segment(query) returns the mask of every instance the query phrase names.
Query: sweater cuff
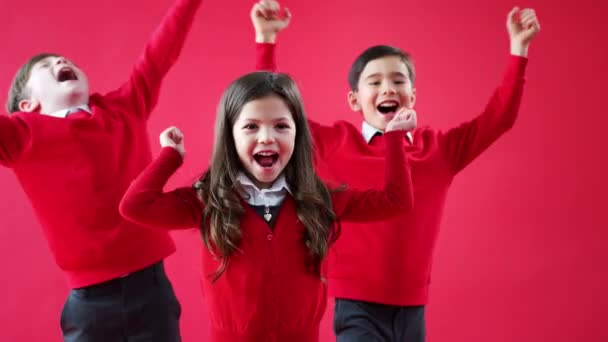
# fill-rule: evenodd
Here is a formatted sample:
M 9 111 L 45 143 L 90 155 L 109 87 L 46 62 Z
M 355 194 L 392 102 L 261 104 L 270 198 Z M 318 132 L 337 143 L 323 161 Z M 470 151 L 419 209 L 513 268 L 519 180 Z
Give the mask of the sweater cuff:
M 167 146 L 168 147 L 163 147 L 158 158 L 161 164 L 171 168 L 176 169 L 183 164 L 183 157 L 175 148 Z
M 391 148 L 396 145 L 400 148 L 404 148 L 404 141 L 406 138 L 407 134 L 408 133 L 400 130 L 393 130 L 395 131 L 390 131 L 385 133 L 386 145 L 391 147 Z
M 273 51 L 276 45 L 275 43 L 256 43 L 256 44 L 257 49 L 260 49 Z
M 256 43 L 256 70 L 261 71 L 270 71 L 274 72 L 277 69 L 276 64 L 274 57 L 276 44 L 272 43 Z
M 510 55 L 507 71 L 507 78 L 524 78 L 528 62 L 528 58 L 520 56 Z

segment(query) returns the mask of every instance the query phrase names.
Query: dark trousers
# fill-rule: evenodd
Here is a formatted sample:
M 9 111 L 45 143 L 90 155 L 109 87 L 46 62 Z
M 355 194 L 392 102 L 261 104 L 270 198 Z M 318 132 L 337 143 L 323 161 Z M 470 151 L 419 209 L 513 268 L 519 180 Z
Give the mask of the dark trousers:
M 65 342 L 180 342 L 179 318 L 181 314 L 181 307 L 175 296 L 173 289 L 164 271 L 163 262 L 151 266 L 123 277 L 87 287 L 71 290 L 61 315 L 61 328 Z
M 424 314 L 425 306 L 396 306 L 337 298 L 334 311 L 334 330 L 338 342 L 424 342 L 426 333 Z

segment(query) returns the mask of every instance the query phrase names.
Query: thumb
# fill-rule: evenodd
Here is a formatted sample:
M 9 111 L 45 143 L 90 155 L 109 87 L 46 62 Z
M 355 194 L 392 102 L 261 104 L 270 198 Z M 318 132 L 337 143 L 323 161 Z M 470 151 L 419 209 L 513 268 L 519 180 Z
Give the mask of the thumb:
M 516 21 L 519 18 L 517 18 L 520 8 L 516 6 L 508 13 L 507 19 L 507 23 L 511 23 Z

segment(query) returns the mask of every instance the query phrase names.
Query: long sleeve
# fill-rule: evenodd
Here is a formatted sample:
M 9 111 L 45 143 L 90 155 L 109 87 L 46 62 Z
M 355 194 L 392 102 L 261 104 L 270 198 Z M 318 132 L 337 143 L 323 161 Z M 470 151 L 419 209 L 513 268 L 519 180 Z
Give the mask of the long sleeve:
M 308 119 L 308 123 L 314 143 L 315 152 L 315 156 L 319 158 L 318 162 L 324 162 L 330 159 L 332 154 L 335 152 L 340 140 L 345 134 L 341 129 L 334 126 L 329 126 L 323 125 L 313 120 Z
M 133 181 L 123 197 L 119 206 L 120 213 L 125 218 L 135 223 L 154 228 L 176 229 L 195 228 L 199 227 L 203 210 L 203 206 L 192 187 L 179 188 L 169 192 L 163 192 L 163 188 L 170 177 L 182 165 L 182 157 L 175 149 L 168 147 L 163 149 L 158 157 Z
M 181 51 L 188 33 L 192 27 L 193 20 L 202 0 L 176 0 L 148 41 L 142 54 L 132 69 L 129 79 L 117 90 L 107 95 L 115 98 L 131 113 L 133 113 L 146 120 L 158 101 L 161 84 L 166 74 L 176 61 Z
M 25 123 L 21 119 L 4 115 L 0 115 L 0 164 L 7 167 L 12 166 L 19 158 L 25 149 L 29 146 L 31 139 L 30 133 Z
M 277 67 L 275 55 L 275 44 L 269 43 L 256 43 L 256 62 L 255 66 L 257 71 L 266 71 L 277 72 Z
M 404 132 L 394 131 L 385 134 L 386 146 L 385 182 L 383 190 L 366 190 L 348 189 L 334 193 L 332 197 L 334 210 L 342 221 L 349 221 L 364 222 L 384 220 L 407 212 L 412 209 L 414 201 L 412 179 L 409 166 L 407 161 L 404 143 Z
M 485 150 L 503 134 L 513 126 L 517 117 L 523 92 L 527 59 L 522 57 L 511 56 L 502 82 L 493 94 L 484 111 L 474 119 L 464 123 L 441 134 L 439 138 L 440 146 L 454 174 L 458 173 Z

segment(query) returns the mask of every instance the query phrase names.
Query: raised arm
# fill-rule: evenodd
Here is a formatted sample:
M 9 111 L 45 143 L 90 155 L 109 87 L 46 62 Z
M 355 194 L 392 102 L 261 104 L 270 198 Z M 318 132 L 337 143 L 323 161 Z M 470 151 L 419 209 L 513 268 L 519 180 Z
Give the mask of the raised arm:
M 383 189 L 377 189 L 363 190 L 351 189 L 335 192 L 332 197 L 334 210 L 342 221 L 350 221 L 361 222 L 380 221 L 409 212 L 413 208 L 414 200 L 412 180 L 409 165 L 406 158 L 405 147 L 406 132 L 416 125 L 416 113 L 410 109 L 402 109 L 387 126 L 384 136 L 386 147 L 385 183 Z
M 0 115 L 0 164 L 7 167 L 11 167 L 19 158 L 30 143 L 30 133 L 25 123 L 19 118 L 15 116 Z
M 175 229 L 196 228 L 200 227 L 203 206 L 192 187 L 181 188 L 168 192 L 163 192 L 163 188 L 170 177 L 181 165 L 183 161 L 183 136 L 177 128 L 172 127 L 161 133 L 161 144 L 163 148 L 160 154 L 132 183 L 123 197 L 119 206 L 120 214 L 128 220 L 146 226 L 156 228 Z
M 440 135 L 439 144 L 454 174 L 460 171 L 478 156 L 503 134 L 514 125 L 519 109 L 523 92 L 529 44 L 539 31 L 540 27 L 534 11 L 530 9 L 521 10 L 515 8 L 507 15 L 507 28 L 510 38 L 510 46 L 511 56 L 502 82 L 494 92 L 483 112 L 472 120 L 464 123 Z
M 280 5 L 277 1 L 263 0 L 253 4 L 250 14 L 251 19 L 255 33 L 256 50 L 255 51 L 255 67 L 257 71 L 264 71 L 279 72 L 275 55 L 277 37 L 280 32 L 289 26 L 292 16 L 288 8 L 281 9 Z M 327 154 L 333 152 L 334 145 L 337 143 L 334 138 L 340 135 L 334 127 L 322 125 L 310 119 L 308 121 L 315 143 L 315 149 L 317 157 L 322 161 L 326 158 Z
M 108 95 L 117 97 L 128 111 L 147 119 L 157 102 L 162 81 L 169 70 L 174 64 L 180 54 L 186 38 L 191 28 L 193 20 L 202 0 L 176 0 L 148 41 L 141 56 L 135 64 L 127 82 L 116 91 Z
M 271 0 L 262 0 L 253 5 L 250 15 L 255 32 L 256 52 L 256 70 L 273 71 L 277 71 L 277 67 L 274 53 L 276 40 L 278 33 L 287 27 L 291 20 L 291 14 L 288 8 L 281 9 L 280 5 L 277 1 Z

